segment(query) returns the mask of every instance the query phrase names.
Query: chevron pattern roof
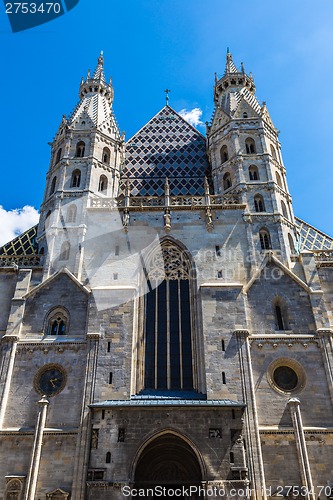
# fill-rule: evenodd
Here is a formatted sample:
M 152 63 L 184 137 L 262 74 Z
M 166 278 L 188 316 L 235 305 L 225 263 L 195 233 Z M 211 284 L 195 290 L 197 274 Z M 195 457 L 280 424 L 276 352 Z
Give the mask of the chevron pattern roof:
M 129 179 L 132 195 L 153 196 L 161 196 L 164 192 L 165 177 L 169 179 L 171 195 L 202 195 L 204 191 L 204 175 L 210 177 L 209 166 L 206 151 L 206 142 L 204 137 L 169 106 L 166 106 L 126 143 L 126 155 L 125 165 L 122 172 L 122 180 Z

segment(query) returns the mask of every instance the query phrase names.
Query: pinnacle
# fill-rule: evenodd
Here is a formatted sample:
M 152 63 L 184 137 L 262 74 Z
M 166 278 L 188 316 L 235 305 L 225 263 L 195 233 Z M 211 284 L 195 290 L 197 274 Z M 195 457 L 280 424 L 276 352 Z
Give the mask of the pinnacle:
M 232 59 L 232 56 L 228 48 L 226 59 L 226 63 L 225 74 L 234 73 L 239 73 L 239 72 L 234 63 Z
M 102 50 L 98 59 L 98 63 L 93 76 L 93 79 L 98 80 L 105 82 L 104 65 L 104 59 L 103 52 Z

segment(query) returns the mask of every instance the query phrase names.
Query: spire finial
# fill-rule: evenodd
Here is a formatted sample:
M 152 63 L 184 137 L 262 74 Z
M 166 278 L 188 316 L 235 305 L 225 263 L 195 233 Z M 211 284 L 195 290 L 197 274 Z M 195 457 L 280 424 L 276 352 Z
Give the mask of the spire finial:
M 227 49 L 227 54 L 230 54 L 230 50 L 228 46 Z
M 168 88 L 163 91 L 166 93 L 166 106 L 168 106 L 169 97 L 169 93 L 172 91 L 168 89 Z

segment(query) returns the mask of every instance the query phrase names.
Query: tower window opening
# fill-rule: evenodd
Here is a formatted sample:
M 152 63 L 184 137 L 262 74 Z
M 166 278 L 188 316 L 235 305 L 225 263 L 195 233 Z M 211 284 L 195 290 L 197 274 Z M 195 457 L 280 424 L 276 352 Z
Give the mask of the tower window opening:
M 44 228 L 45 230 L 48 229 L 48 228 L 50 224 L 51 215 L 51 211 L 49 210 L 46 215 L 44 224 Z
M 277 171 L 276 173 L 276 179 L 277 183 L 280 188 L 283 188 L 281 177 L 279 173 Z
M 72 205 L 68 208 L 67 215 L 67 221 L 68 223 L 72 223 L 76 222 L 77 210 L 77 209 L 76 205 Z
M 265 206 L 263 198 L 261 195 L 257 195 L 254 197 L 254 201 L 255 211 L 258 212 L 264 212 L 265 210 Z
M 56 160 L 55 162 L 56 164 L 60 161 L 62 153 L 62 148 L 59 148 L 58 152 L 57 150 Z
M 105 419 L 105 410 L 104 409 L 102 410 L 101 419 Z
M 107 452 L 106 455 L 106 463 L 109 464 L 111 463 L 111 452 Z
M 230 452 L 230 463 L 233 464 L 234 464 L 234 453 L 232 452 Z
M 232 181 L 231 179 L 230 172 L 229 174 L 228 172 L 224 174 L 223 179 L 223 189 L 225 190 L 229 189 L 232 185 Z
M 291 234 L 289 233 L 288 232 L 288 237 L 289 245 L 291 253 L 296 253 L 295 245 L 294 244 L 294 240 Z
M 217 256 L 221 256 L 222 254 L 222 250 L 220 246 L 218 245 L 215 246 L 215 251 Z
M 288 215 L 287 208 L 283 200 L 281 202 L 281 206 L 282 212 L 284 217 L 288 219 Z
M 288 328 L 287 307 L 285 303 L 279 298 L 273 302 L 273 306 L 275 317 L 275 321 L 277 330 L 287 330 Z
M 248 118 L 248 113 L 246 112 L 243 113 L 243 118 Z
M 222 373 L 222 384 L 224 384 L 225 386 L 226 382 L 226 375 L 224 371 Z
M 76 152 L 75 156 L 78 158 L 80 158 L 84 157 L 85 153 L 85 143 L 83 141 L 79 141 L 76 146 Z
M 256 149 L 254 140 L 251 138 L 249 138 L 245 140 L 246 152 L 248 154 L 254 154 L 256 153 Z
M 107 345 L 107 352 L 110 353 L 111 349 L 111 342 L 109 341 Z
M 273 145 L 272 144 L 270 145 L 271 153 L 272 157 L 276 160 L 277 160 L 277 154 L 275 149 Z
M 107 177 L 105 175 L 101 175 L 99 180 L 99 184 L 98 191 L 101 193 L 106 194 L 107 190 L 108 182 Z
M 222 278 L 223 276 L 222 270 L 218 270 L 217 275 L 218 278 Z
M 54 176 L 51 183 L 50 194 L 51 196 L 55 191 L 57 179 L 56 175 L 55 178 Z
M 102 159 L 103 163 L 109 165 L 110 163 L 110 152 L 109 148 L 105 147 L 104 147 L 102 155 Z
M 78 187 L 80 186 L 81 176 L 81 171 L 78 169 L 77 169 L 73 171 L 71 179 L 71 183 L 70 186 L 73 187 Z
M 228 160 L 229 156 L 228 155 L 228 149 L 226 145 L 223 145 L 220 151 L 221 162 L 224 163 Z
M 113 374 L 111 371 L 109 374 L 109 383 L 111 386 L 113 379 Z
M 259 231 L 259 234 L 261 249 L 266 250 L 271 249 L 271 241 L 269 232 L 265 229 L 263 229 Z
M 258 169 L 255 165 L 251 165 L 249 168 L 249 179 L 255 181 L 260 179 Z
M 225 350 L 225 341 L 223 338 L 221 341 L 221 348 L 224 353 Z
M 70 243 L 67 241 L 65 241 L 62 245 L 59 257 L 59 261 L 67 261 L 69 260 L 70 250 Z

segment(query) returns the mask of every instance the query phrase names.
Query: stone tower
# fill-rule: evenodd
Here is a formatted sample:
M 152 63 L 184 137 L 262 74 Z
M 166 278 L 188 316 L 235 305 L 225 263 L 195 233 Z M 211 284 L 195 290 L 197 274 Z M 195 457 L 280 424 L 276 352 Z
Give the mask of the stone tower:
M 215 110 L 205 137 L 167 104 L 125 144 L 112 112 L 113 86 L 105 80 L 102 54 L 94 73 L 81 82 L 79 103 L 68 120 L 65 116 L 54 139 L 40 224 L 0 248 L 0 500 L 112 500 L 130 497 L 228 498 L 262 500 L 302 497 L 308 500 L 333 499 L 333 342 L 332 298 L 333 294 L 333 239 L 294 216 L 278 136 L 265 104 L 257 102 L 253 77 L 236 68 L 228 52 L 224 76 L 215 80 L 214 95 Z
M 114 93 L 111 79 L 107 84 L 104 72 L 104 60 L 102 52 L 92 77 L 89 70 L 86 79 L 82 78 L 79 91 L 80 100 L 69 118 L 64 115 L 62 121 L 51 145 L 51 158 L 37 235 L 38 246 L 46 255 L 45 272 L 48 277 L 54 270 L 65 266 L 76 275 L 81 275 L 83 254 L 81 250 L 86 234 L 86 210 L 92 199 L 109 197 L 113 198 L 117 195 L 119 187 L 120 171 L 124 153 L 123 142 L 112 108 Z

